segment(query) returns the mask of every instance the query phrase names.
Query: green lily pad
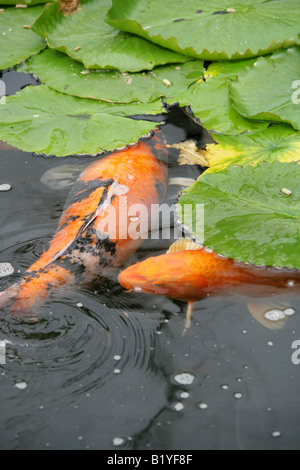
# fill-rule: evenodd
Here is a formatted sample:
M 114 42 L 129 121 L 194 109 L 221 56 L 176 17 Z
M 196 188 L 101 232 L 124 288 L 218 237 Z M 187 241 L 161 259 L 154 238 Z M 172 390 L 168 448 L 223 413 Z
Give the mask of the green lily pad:
M 251 120 L 244 117 L 233 107 L 229 94 L 229 88 L 231 81 L 236 79 L 239 71 L 246 67 L 249 63 L 253 63 L 255 59 L 251 59 L 234 62 L 226 62 L 214 63 L 210 65 L 204 75 L 205 81 L 200 80 L 193 84 L 183 93 L 176 98 L 182 106 L 191 105 L 195 115 L 207 129 L 233 135 L 248 131 L 253 132 L 266 128 L 268 124 L 264 122 Z
M 64 54 L 50 49 L 47 49 L 40 54 L 34 56 L 23 66 L 18 70 L 32 73 L 51 88 L 70 95 L 112 102 L 124 103 L 137 101 L 146 103 L 156 100 L 161 97 L 173 98 L 186 89 L 204 73 L 203 60 L 193 60 L 183 64 L 159 66 L 150 72 L 124 73 L 117 71 L 85 69 L 83 65 Z
M 296 129 L 300 130 L 300 51 L 300 47 L 294 47 L 286 50 L 277 51 L 269 57 L 260 57 L 253 65 L 246 68 L 239 74 L 238 78 L 230 87 L 230 96 L 233 101 L 233 105 L 239 113 L 248 118 L 272 121 L 282 121 L 290 123 Z
M 180 209 L 181 215 L 193 205 L 193 217 L 195 217 L 197 204 L 204 204 L 204 242 L 206 246 L 223 255 L 244 262 L 248 262 L 258 265 L 288 267 L 300 269 L 300 166 L 296 163 L 263 163 L 256 166 L 232 166 L 225 170 L 215 173 L 206 173 L 192 186 L 185 191 L 180 199 Z M 188 217 L 184 222 L 192 230 L 192 218 Z
M 18 64 L 32 55 L 37 53 L 46 47 L 45 40 L 40 37 L 31 30 L 30 28 L 41 12 L 43 7 L 38 5 L 33 7 L 23 9 L 7 8 L 3 11 L 0 12 L 0 27 L 1 45 L 0 66 L 0 70 L 6 69 Z
M 53 0 L 1 0 L 1 5 L 19 5 L 30 6 L 38 4 L 42 4 L 51 2 Z
M 168 0 L 126 0 L 113 0 L 112 7 L 109 11 L 106 19 L 108 23 L 115 27 L 141 36 L 169 49 L 206 60 L 240 59 L 269 53 L 281 47 L 285 48 L 300 43 L 299 34 L 299 25 L 300 5 L 298 0 L 213 0 L 209 2 L 202 0 L 187 0 L 183 2 Z
M 282 124 L 274 125 L 263 131 L 251 134 L 235 136 L 214 134 L 214 140 L 218 143 L 214 144 L 207 144 L 206 149 L 205 158 L 210 168 L 210 171 L 219 171 L 224 169 L 231 165 L 237 164 L 243 166 L 257 164 L 263 162 L 296 162 L 300 160 L 300 132 L 287 125 Z
M 83 63 L 86 68 L 97 69 L 117 69 L 123 72 L 129 71 L 134 72 L 144 70 L 151 70 L 155 66 L 169 63 L 184 62 L 189 58 L 154 44 L 139 37 L 118 31 L 104 22 L 105 15 L 111 4 L 110 0 L 81 0 L 81 10 L 74 14 L 65 16 L 59 12 L 59 3 L 57 2 L 45 6 L 42 14 L 34 24 L 33 30 L 45 38 L 50 48 L 56 49 Z
M 143 135 L 149 132 L 155 125 L 151 122 L 133 120 L 126 117 L 130 115 L 147 113 L 150 108 L 152 113 L 154 106 L 134 104 L 128 105 L 118 105 L 74 97 L 56 92 L 44 85 L 33 87 L 28 87 L 14 95 L 6 98 L 6 104 L 0 105 L 0 139 L 12 145 L 25 151 L 62 156 L 74 154 L 94 154 L 107 150 L 112 150 L 116 148 L 136 141 Z M 161 111 L 161 104 L 157 103 L 157 112 Z

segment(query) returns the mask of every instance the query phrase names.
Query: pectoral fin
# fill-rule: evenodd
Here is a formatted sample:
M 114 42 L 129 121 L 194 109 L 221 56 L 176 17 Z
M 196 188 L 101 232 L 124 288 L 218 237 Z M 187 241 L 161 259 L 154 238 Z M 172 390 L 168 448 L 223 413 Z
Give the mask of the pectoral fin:
M 273 330 L 278 330 L 283 328 L 289 316 L 294 315 L 295 311 L 290 305 L 280 302 L 269 302 L 257 303 L 253 302 L 247 304 L 249 310 L 254 319 L 260 323 L 267 328 Z
M 80 173 L 87 165 L 86 161 L 83 162 L 58 166 L 46 171 L 42 176 L 40 180 L 42 183 L 49 187 L 53 190 L 59 190 L 67 188 L 72 186 Z
M 191 323 L 191 319 L 193 310 L 194 303 L 193 301 L 189 301 L 188 303 L 188 307 L 186 313 L 185 327 L 183 331 L 183 335 L 185 334 L 190 327 Z

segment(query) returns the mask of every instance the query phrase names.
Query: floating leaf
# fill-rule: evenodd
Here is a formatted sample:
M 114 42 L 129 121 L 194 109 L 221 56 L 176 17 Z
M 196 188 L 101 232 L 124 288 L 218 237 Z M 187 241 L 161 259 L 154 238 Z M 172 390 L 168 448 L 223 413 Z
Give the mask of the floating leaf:
M 41 12 L 43 7 L 41 6 L 36 6 L 34 7 L 22 9 L 8 8 L 0 12 L 0 26 L 1 46 L 0 69 L 5 69 L 13 66 L 28 58 L 28 57 L 41 51 L 46 45 L 45 41 L 31 30 L 31 26 Z
M 0 139 L 16 147 L 26 151 L 63 156 L 81 153 L 95 154 L 105 150 L 112 150 L 116 148 L 138 140 L 144 134 L 149 132 L 154 126 L 153 122 L 137 121 L 125 117 L 131 114 L 143 114 L 149 110 L 149 106 L 134 104 L 124 106 L 97 101 L 77 98 L 56 92 L 44 85 L 33 87 L 28 87 L 14 95 L 6 98 L 6 104 L 0 105 Z M 157 103 L 157 111 L 161 111 L 160 104 Z M 153 103 L 150 108 L 153 112 Z
M 252 132 L 266 128 L 268 124 L 263 122 L 251 120 L 244 117 L 233 107 L 232 102 L 229 96 L 229 86 L 232 80 L 236 79 L 239 71 L 254 61 L 254 59 L 241 61 L 214 63 L 210 65 L 204 75 L 205 81 L 200 80 L 195 83 L 186 91 L 177 97 L 181 106 L 191 105 L 195 116 L 200 119 L 203 125 L 208 129 L 228 134 L 237 134 L 248 131 Z
M 123 71 L 130 71 L 151 70 L 154 66 L 169 63 L 184 62 L 190 58 L 163 48 L 136 36 L 118 31 L 104 22 L 105 15 L 111 3 L 110 0 L 81 0 L 81 10 L 71 15 L 65 16 L 59 12 L 59 6 L 57 2 L 45 6 L 42 14 L 35 23 L 33 28 L 35 32 L 45 37 L 47 42 L 50 47 L 58 50 L 83 63 L 86 68 L 99 69 L 117 69 Z
M 246 117 L 263 120 L 274 121 L 283 121 L 292 124 L 294 128 L 300 130 L 300 47 L 295 47 L 276 52 L 269 57 L 260 57 L 253 65 L 246 68 L 240 73 L 237 80 L 230 87 L 233 104 L 239 113 Z
M 184 191 L 180 199 L 180 209 L 184 214 L 184 208 L 193 206 L 193 214 L 195 218 L 197 204 L 204 204 L 205 218 L 204 237 L 205 245 L 221 254 L 243 262 L 248 262 L 259 265 L 300 268 L 300 166 L 296 163 L 276 163 L 262 163 L 256 166 L 232 166 L 225 170 L 215 173 L 204 173 L 194 185 Z M 188 220 L 184 219 L 184 223 L 192 230 L 192 218 L 188 216 Z M 283 193 L 284 188 L 290 191 L 290 195 Z M 198 233 L 194 233 L 197 237 L 203 235 Z
M 107 16 L 107 21 L 116 28 L 139 35 L 169 49 L 189 55 L 207 60 L 239 59 L 269 53 L 281 47 L 285 48 L 300 43 L 299 36 L 299 25 L 300 5 L 298 0 L 213 0 L 209 2 L 202 0 L 188 0 L 181 2 L 170 0 L 126 0 L 113 0 L 111 8 Z
M 122 73 L 118 71 L 100 70 L 94 70 L 86 69 L 82 64 L 59 52 L 47 49 L 40 54 L 35 56 L 19 70 L 32 73 L 53 89 L 70 95 L 107 101 L 123 103 L 136 101 L 148 103 L 162 97 L 174 97 L 188 88 L 188 86 L 201 77 L 204 70 L 202 60 L 193 60 L 180 65 L 168 65 L 157 67 L 150 72 L 130 73 Z
M 210 171 L 217 171 L 222 170 L 233 164 L 244 166 L 251 164 L 257 164 L 266 161 L 271 163 L 276 161 L 285 162 L 300 161 L 300 133 L 289 126 L 283 124 L 281 125 L 274 125 L 263 131 L 253 134 L 234 136 L 214 134 L 214 140 L 218 143 L 214 144 L 207 144 L 206 149 L 205 158 L 211 168 Z
M 193 140 L 187 140 L 187 141 L 176 143 L 171 145 L 171 147 L 179 150 L 178 163 L 181 165 L 187 164 L 190 165 L 201 165 L 206 167 L 209 166 L 208 162 L 205 157 L 206 153 L 204 150 L 198 148 L 196 144 Z

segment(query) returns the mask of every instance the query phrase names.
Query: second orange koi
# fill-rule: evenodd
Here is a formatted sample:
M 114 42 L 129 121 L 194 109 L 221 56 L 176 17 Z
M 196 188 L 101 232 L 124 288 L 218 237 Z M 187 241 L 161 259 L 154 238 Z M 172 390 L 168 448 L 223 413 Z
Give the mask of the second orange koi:
M 253 317 L 266 327 L 272 329 L 277 329 L 283 326 L 287 317 L 295 312 L 281 297 L 285 296 L 289 299 L 292 294 L 300 294 L 300 270 L 290 269 L 280 269 L 269 267 L 260 267 L 237 262 L 232 259 L 222 257 L 211 251 L 187 239 L 175 241 L 167 254 L 149 258 L 128 268 L 119 274 L 119 283 L 128 290 L 168 296 L 167 297 L 188 302 L 188 306 L 186 327 L 189 327 L 193 304 L 197 300 L 209 296 L 242 296 L 247 298 L 247 305 Z M 257 298 L 264 299 L 258 302 Z

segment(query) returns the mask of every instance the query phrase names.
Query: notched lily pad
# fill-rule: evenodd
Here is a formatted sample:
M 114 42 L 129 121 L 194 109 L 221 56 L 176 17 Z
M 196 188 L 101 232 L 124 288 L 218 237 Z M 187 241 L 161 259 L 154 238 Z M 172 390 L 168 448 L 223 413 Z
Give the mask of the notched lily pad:
M 197 204 L 204 204 L 205 215 L 204 240 L 205 245 L 222 255 L 244 262 L 249 262 L 257 265 L 287 267 L 300 269 L 300 165 L 296 163 L 262 163 L 256 166 L 232 166 L 217 173 L 204 173 L 195 184 L 183 192 L 179 202 L 182 212 L 185 207 L 193 207 L 193 217 L 195 217 Z M 192 230 L 192 216 L 184 222 Z M 283 191 L 284 187 L 289 191 L 288 195 Z M 193 235 L 199 236 L 198 232 Z
M 237 164 L 242 166 L 253 165 L 264 162 L 296 162 L 300 161 L 300 133 L 289 126 L 277 124 L 272 126 L 265 130 L 257 133 L 235 136 L 213 134 L 216 144 L 208 144 L 204 155 L 210 167 L 210 171 L 217 171 L 222 170 L 231 165 Z
M 236 80 L 239 72 L 248 65 L 253 63 L 255 59 L 249 59 L 233 62 L 222 62 L 212 63 L 207 69 L 204 74 L 204 80 L 199 80 L 190 86 L 187 90 L 177 97 L 181 106 L 191 105 L 195 116 L 200 119 L 202 123 L 207 129 L 233 135 L 248 131 L 253 132 L 266 128 L 268 123 L 261 121 L 250 120 L 241 115 L 234 107 L 229 95 L 229 87 L 232 81 Z
M 33 57 L 18 70 L 32 73 L 50 87 L 60 92 L 80 97 L 120 103 L 128 103 L 136 101 L 145 103 L 157 100 L 161 97 L 175 98 L 178 94 L 184 91 L 203 74 L 204 69 L 202 60 L 192 60 L 182 64 L 158 66 L 150 72 L 122 73 L 115 70 L 94 70 L 86 69 L 83 65 L 64 54 L 54 50 L 48 49 Z
M 300 43 L 299 34 L 299 25 L 300 5 L 298 0 L 230 0 L 214 0 L 209 2 L 202 0 L 187 0 L 183 2 L 175 2 L 171 0 L 138 0 L 113 0 L 112 6 L 107 15 L 107 22 L 115 27 L 141 36 L 169 49 L 206 60 L 222 60 L 226 59 L 235 60 L 269 53 L 281 47 L 285 48 Z
M 139 121 L 127 118 L 126 116 L 147 113 L 150 108 L 152 113 L 154 106 L 133 104 L 129 105 L 119 105 L 78 98 L 59 93 L 43 85 L 34 87 L 28 87 L 14 95 L 6 98 L 6 104 L 0 105 L 0 139 L 5 141 L 12 145 L 25 151 L 62 156 L 74 154 L 94 154 L 107 150 L 113 150 L 118 147 L 135 142 L 143 135 L 148 133 L 155 126 L 153 122 Z M 157 103 L 157 112 L 161 112 L 161 106 Z
M 248 67 L 241 71 L 236 81 L 230 84 L 230 96 L 233 101 L 233 105 L 238 112 L 247 118 L 271 121 L 281 121 L 290 123 L 294 128 L 300 130 L 300 47 L 294 47 L 286 50 L 277 51 L 268 57 L 261 57 L 257 59 L 253 65 Z
M 41 12 L 43 7 L 40 5 L 32 7 L 19 9 L 13 8 L 7 8 L 0 12 L 0 29 L 1 45 L 0 66 L 0 70 L 6 69 L 18 64 L 32 55 L 37 53 L 46 47 L 46 42 L 31 30 L 32 25 Z
M 81 9 L 74 14 L 65 16 L 59 12 L 59 3 L 57 2 L 45 6 L 42 14 L 34 24 L 33 30 L 45 38 L 49 47 L 65 53 L 74 59 L 84 64 L 85 68 L 100 69 L 116 69 L 124 72 L 129 71 L 133 72 L 152 69 L 157 65 L 180 62 L 184 62 L 190 58 L 152 43 L 134 35 L 121 32 L 104 22 L 105 15 L 111 4 L 110 0 L 81 0 Z

